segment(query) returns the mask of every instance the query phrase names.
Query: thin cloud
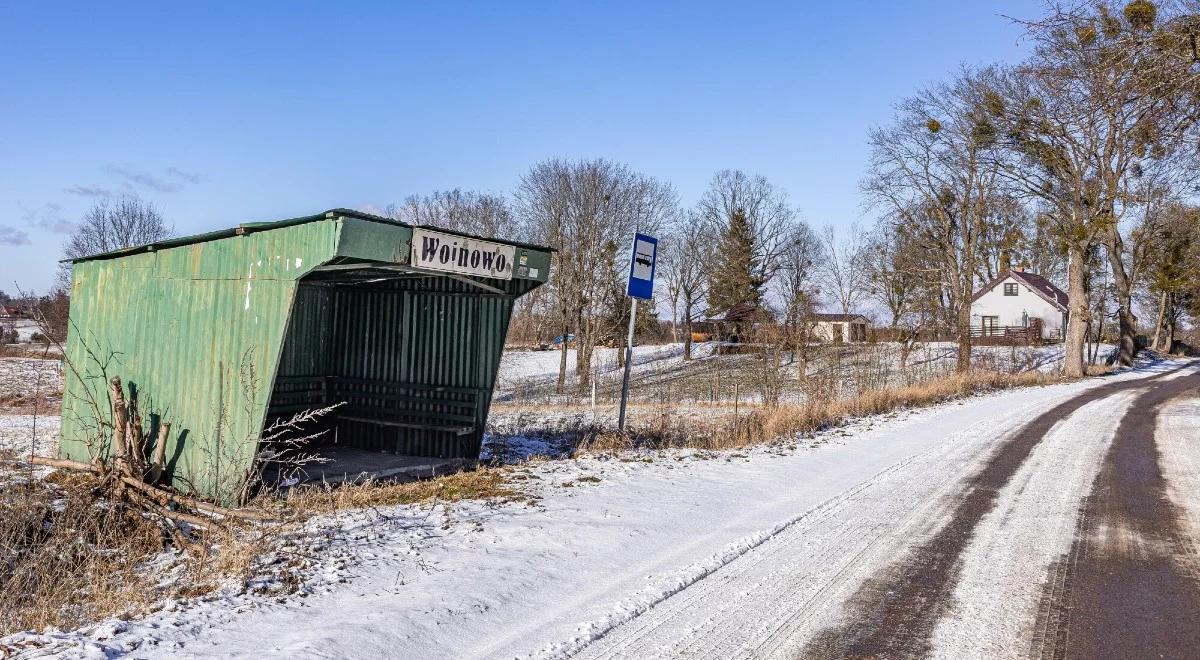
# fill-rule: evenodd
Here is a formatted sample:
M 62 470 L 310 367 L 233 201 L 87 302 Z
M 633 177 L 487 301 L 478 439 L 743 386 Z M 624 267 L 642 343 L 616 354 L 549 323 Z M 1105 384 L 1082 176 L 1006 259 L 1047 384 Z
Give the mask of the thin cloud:
M 119 176 L 128 184 L 144 187 L 162 193 L 173 193 L 178 192 L 187 186 L 195 184 L 202 180 L 201 175 L 184 171 L 174 167 L 167 168 L 160 174 L 143 171 L 139 171 L 126 167 L 111 165 L 107 169 L 110 173 Z
M 18 246 L 31 244 L 27 233 L 10 226 L 4 225 L 0 225 L 0 245 Z
M 174 167 L 170 167 L 165 171 L 168 175 L 191 184 L 196 184 L 202 181 L 203 178 L 201 174 L 187 172 Z
M 70 234 L 75 231 L 77 225 L 63 216 L 64 209 L 61 205 L 53 203 L 47 203 L 35 209 L 26 209 L 23 218 L 28 225 L 34 227 L 57 234 Z
M 67 193 L 83 197 L 96 198 L 111 198 L 117 195 L 113 190 L 96 186 L 73 186 L 63 189 Z

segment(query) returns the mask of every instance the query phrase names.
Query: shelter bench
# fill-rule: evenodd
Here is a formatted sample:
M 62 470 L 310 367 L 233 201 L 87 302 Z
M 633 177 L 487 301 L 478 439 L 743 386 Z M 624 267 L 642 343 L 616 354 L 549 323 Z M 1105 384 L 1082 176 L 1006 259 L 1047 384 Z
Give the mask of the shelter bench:
M 269 410 L 271 420 L 306 410 L 342 403 L 335 413 L 338 419 L 380 426 L 445 432 L 460 436 L 470 434 L 476 430 L 481 402 L 486 392 L 475 388 L 463 388 L 367 379 L 315 376 L 292 376 L 278 378 Z

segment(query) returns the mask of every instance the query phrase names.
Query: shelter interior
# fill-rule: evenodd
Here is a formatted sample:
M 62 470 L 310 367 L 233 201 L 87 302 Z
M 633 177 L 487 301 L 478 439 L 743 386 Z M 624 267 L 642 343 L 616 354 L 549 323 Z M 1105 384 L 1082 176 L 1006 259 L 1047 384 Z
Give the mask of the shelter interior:
M 320 267 L 301 280 L 291 312 L 266 418 L 267 427 L 300 412 L 338 406 L 301 429 L 305 435 L 324 430 L 316 444 L 349 461 L 356 450 L 377 456 L 370 464 L 387 468 L 378 453 L 468 462 L 477 459 L 514 300 L 541 283 L 525 279 L 503 280 L 462 275 L 416 272 L 395 264 L 340 260 Z M 397 465 L 412 464 L 428 469 L 430 461 L 396 460 Z M 334 465 L 318 472 L 326 476 L 341 469 Z

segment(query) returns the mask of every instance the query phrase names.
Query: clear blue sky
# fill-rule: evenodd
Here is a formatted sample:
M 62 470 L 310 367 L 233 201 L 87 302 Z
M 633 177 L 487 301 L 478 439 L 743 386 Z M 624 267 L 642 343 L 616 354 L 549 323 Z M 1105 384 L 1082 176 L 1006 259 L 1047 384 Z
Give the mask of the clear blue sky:
M 549 157 L 607 157 L 673 183 L 687 206 L 694 202 L 717 169 L 736 168 L 765 176 L 783 189 L 811 224 L 849 224 L 862 216 L 857 185 L 866 160 L 865 131 L 889 118 L 892 103 L 964 65 L 1017 60 L 1026 50 L 1017 27 L 1002 15 L 1033 17 L 1041 13 L 1041 2 L 874 2 L 659 4 L 637 2 L 441 3 L 79 3 L 7 2 L 0 9 L 0 288 L 48 289 L 68 226 L 94 202 L 97 192 L 134 192 L 158 205 L 179 235 L 339 207 L 385 206 L 410 194 L 459 187 L 507 194 L 530 164 Z

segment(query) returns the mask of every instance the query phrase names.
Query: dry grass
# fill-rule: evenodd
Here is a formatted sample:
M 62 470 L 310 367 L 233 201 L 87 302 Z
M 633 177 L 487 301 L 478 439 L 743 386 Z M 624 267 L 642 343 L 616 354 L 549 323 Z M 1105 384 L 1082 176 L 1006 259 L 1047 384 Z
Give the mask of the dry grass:
M 197 596 L 240 580 L 244 586 L 260 568 L 257 563 L 283 529 L 277 526 L 214 524 L 202 532 L 177 529 L 159 517 L 110 498 L 111 490 L 98 476 L 81 472 L 54 472 L 44 479 L 3 484 L 0 493 L 0 637 L 24 630 L 69 629 L 110 616 L 132 616 L 148 611 L 154 603 L 164 598 Z M 290 567 L 275 565 L 272 573 L 283 576 Z
M 60 415 L 61 395 L 57 393 L 53 398 L 41 393 L 0 392 L 0 414 L 20 414 L 29 415 L 35 412 L 40 415 Z
M 70 629 L 111 616 L 132 617 L 149 611 L 161 599 L 203 596 L 227 584 L 285 593 L 300 585 L 298 570 L 303 558 L 276 554 L 280 541 L 299 529 L 298 525 L 311 516 L 347 509 L 362 509 L 407 504 L 469 500 L 527 501 L 532 498 L 508 485 L 509 469 L 482 469 L 404 484 L 365 482 L 333 488 L 317 487 L 292 490 L 286 497 L 262 497 L 254 504 L 287 520 L 280 525 L 215 524 L 201 533 L 194 530 L 185 535 L 164 525 L 163 519 L 107 498 L 110 491 L 96 475 L 80 472 L 53 472 L 45 479 L 2 486 L 0 496 L 0 637 L 24 630 Z
M 146 584 L 141 567 L 165 548 L 160 526 L 128 508 L 111 504 L 98 496 L 99 480 L 87 474 L 53 475 L 51 480 L 5 487 L 0 495 L 0 604 L 0 636 L 22 630 L 52 626 L 68 628 L 112 614 L 136 611 L 146 606 L 156 591 Z
M 528 499 L 527 495 L 511 487 L 508 481 L 509 470 L 501 468 L 483 468 L 434 478 L 405 483 L 383 483 L 371 481 L 335 486 L 316 486 L 294 489 L 276 503 L 267 503 L 267 507 L 283 507 L 292 514 L 300 517 L 348 509 L 360 509 L 432 502 L 452 502 L 488 499 L 502 501 L 515 501 Z
M 582 453 L 615 453 L 639 447 L 662 448 L 729 449 L 793 438 L 842 424 L 851 419 L 933 404 L 979 393 L 1056 382 L 1060 378 L 1038 372 L 1006 373 L 987 371 L 972 371 L 937 377 L 912 385 L 870 390 L 842 397 L 814 396 L 805 404 L 755 408 L 739 416 L 714 418 L 705 423 L 675 419 L 665 410 L 651 428 L 642 428 L 626 434 L 600 431 L 586 438 L 579 448 Z

